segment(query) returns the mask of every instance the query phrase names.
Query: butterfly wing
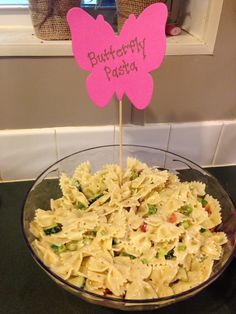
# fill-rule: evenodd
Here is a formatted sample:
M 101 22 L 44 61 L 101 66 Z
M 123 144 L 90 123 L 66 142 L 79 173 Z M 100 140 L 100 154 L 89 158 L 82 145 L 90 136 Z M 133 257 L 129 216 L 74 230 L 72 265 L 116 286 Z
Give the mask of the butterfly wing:
M 125 23 L 121 32 L 121 37 L 127 40 L 134 38 L 138 35 L 139 38 L 145 40 L 145 58 L 143 64 L 145 71 L 150 72 L 158 68 L 161 64 L 164 58 L 165 53 L 166 49 L 166 38 L 165 29 L 168 13 L 167 6 L 162 3 L 157 3 L 151 5 L 144 10 L 138 18 L 133 15 L 131 15 Z
M 166 39 L 165 28 L 168 12 L 166 5 L 159 3 L 150 6 L 142 12 L 142 14 L 137 18 L 133 15 L 130 16 L 124 25 L 120 35 L 121 40 L 125 42 L 129 42 L 132 40 L 137 40 L 140 44 L 139 48 L 141 52 L 135 57 L 135 61 L 139 70 L 132 78 L 130 77 L 125 78 L 126 81 L 124 85 L 124 89 L 126 94 L 136 108 L 141 109 L 146 108 L 151 100 L 153 92 L 153 85 L 154 87 L 152 76 L 148 73 L 160 67 L 164 57 L 166 49 Z M 133 55 L 130 55 L 130 62 L 132 62 Z
M 78 64 L 85 70 L 91 72 L 93 68 L 95 63 L 95 59 L 93 59 L 93 53 L 103 49 L 107 46 L 109 46 L 109 43 L 113 41 L 115 36 L 112 28 L 109 24 L 105 22 L 103 17 L 100 15 L 95 19 L 87 13 L 87 12 L 80 8 L 73 8 L 68 11 L 67 15 L 67 19 L 70 29 L 72 36 L 72 47 L 73 53 Z M 90 59 L 88 56 L 89 52 L 91 54 Z
M 129 98 L 131 102 L 136 108 L 141 110 L 146 108 L 149 104 L 152 98 L 153 90 L 153 80 L 152 76 L 148 73 L 144 73 L 138 72 L 135 76 L 132 84 L 127 85 L 126 90 L 126 94 L 128 98 Z
M 104 52 L 104 47 L 108 47 L 112 45 L 115 40 L 115 35 L 113 30 L 109 24 L 105 22 L 103 17 L 99 15 L 96 20 L 85 11 L 79 8 L 72 8 L 67 15 L 67 19 L 72 35 L 72 45 L 73 53 L 77 62 L 82 69 L 91 72 L 86 81 L 86 86 L 90 97 L 95 104 L 101 108 L 106 106 L 111 99 L 114 93 L 114 89 L 110 82 L 108 82 L 103 71 L 100 69 L 104 67 L 104 63 L 98 60 L 97 56 Z
M 95 105 L 101 108 L 105 107 L 110 101 L 112 99 L 114 92 L 114 90 L 111 85 L 109 81 L 105 80 L 103 72 L 97 69 L 95 69 L 88 77 L 86 81 L 86 87 L 88 91 L 89 96 Z

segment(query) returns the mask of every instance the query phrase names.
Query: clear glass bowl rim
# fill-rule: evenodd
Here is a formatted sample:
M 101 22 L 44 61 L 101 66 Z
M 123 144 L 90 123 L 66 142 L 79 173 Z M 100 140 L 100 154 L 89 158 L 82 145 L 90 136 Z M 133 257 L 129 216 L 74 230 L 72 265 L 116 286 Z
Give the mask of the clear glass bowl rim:
M 33 188 L 44 174 L 51 168 L 66 159 L 83 152 L 105 148 L 119 147 L 118 143 L 113 145 L 104 145 L 90 148 L 78 151 L 68 155 L 64 157 L 52 164 L 43 171 L 34 181 L 28 191 L 24 199 L 22 208 L 21 213 L 21 227 L 24 239 L 27 246 L 32 256 L 35 260 L 42 268 L 45 271 L 62 284 L 69 287 L 74 290 L 78 292 L 98 299 L 103 300 L 111 301 L 119 303 L 126 303 L 138 305 L 139 304 L 149 304 L 163 302 L 173 301 L 173 299 L 180 299 L 193 295 L 199 291 L 200 291 L 212 283 L 221 275 L 231 262 L 236 252 L 236 243 L 235 243 L 230 256 L 222 268 L 207 280 L 191 289 L 185 291 L 180 293 L 165 297 L 160 298 L 146 299 L 127 299 L 115 298 L 107 296 L 104 296 L 76 287 L 60 277 L 49 269 L 36 254 L 27 238 L 24 228 L 24 212 L 25 204 L 30 193 Z M 211 177 L 213 177 L 225 192 L 227 195 L 233 206 L 235 208 L 234 204 L 229 194 L 225 190 L 220 183 L 218 179 L 211 174 L 196 163 L 187 158 L 181 156 L 175 153 L 162 149 L 154 147 L 142 145 L 128 144 L 123 144 L 122 147 L 132 147 L 141 148 L 159 151 L 171 155 L 178 157 L 194 165 L 200 169 L 205 173 Z

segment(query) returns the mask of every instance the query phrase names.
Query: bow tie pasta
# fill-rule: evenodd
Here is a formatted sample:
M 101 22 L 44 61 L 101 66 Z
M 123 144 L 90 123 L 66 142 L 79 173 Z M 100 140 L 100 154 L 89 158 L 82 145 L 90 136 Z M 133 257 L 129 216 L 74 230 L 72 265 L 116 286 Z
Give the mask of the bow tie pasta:
M 198 182 L 180 182 L 177 176 L 167 171 L 149 167 L 145 164 L 133 158 L 128 158 L 126 170 L 122 175 L 118 165 L 106 165 L 99 171 L 92 175 L 90 162 L 79 165 L 71 178 L 63 173 L 60 178 L 60 187 L 63 195 L 60 199 L 51 200 L 51 210 L 37 209 L 30 227 L 31 232 L 34 236 L 33 246 L 38 255 L 51 270 L 74 286 L 102 295 L 107 295 L 129 299 L 143 299 L 164 297 L 190 289 L 209 278 L 214 262 L 222 257 L 223 245 L 228 241 L 224 232 L 216 232 L 214 228 L 221 223 L 220 205 L 218 201 L 205 193 L 205 184 Z

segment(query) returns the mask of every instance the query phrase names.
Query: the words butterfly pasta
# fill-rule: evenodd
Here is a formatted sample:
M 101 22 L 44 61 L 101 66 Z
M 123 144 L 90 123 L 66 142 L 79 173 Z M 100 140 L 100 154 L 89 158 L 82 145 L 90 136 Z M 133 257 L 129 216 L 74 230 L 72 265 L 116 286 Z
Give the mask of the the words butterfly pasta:
M 100 107 L 106 106 L 115 93 L 120 102 L 125 93 L 137 109 L 143 109 L 147 107 L 152 97 L 153 91 L 153 80 L 150 72 L 159 68 L 164 58 L 166 47 L 166 43 L 165 26 L 168 12 L 166 6 L 161 3 L 150 5 L 137 19 L 134 15 L 131 15 L 125 23 L 119 35 L 115 34 L 112 28 L 104 19 L 100 14 L 96 20 L 83 10 L 79 8 L 74 8 L 69 11 L 67 15 L 67 19 L 72 33 L 72 43 L 73 53 L 78 64 L 83 69 L 90 72 L 86 82 L 87 89 L 90 97 L 95 104 Z

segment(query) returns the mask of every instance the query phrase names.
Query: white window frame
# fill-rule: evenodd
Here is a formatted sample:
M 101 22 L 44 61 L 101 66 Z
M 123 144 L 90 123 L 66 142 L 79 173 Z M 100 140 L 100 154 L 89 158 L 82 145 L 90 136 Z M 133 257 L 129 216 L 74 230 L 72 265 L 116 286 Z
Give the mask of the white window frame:
M 72 56 L 71 41 L 44 41 L 37 38 L 34 34 L 34 30 L 31 21 L 28 8 L 24 6 L 18 6 L 13 8 L 9 6 L 0 7 L 0 56 Z M 223 4 L 223 0 L 190 0 L 188 9 L 190 10 L 191 14 L 187 16 L 183 25 L 184 30 L 181 35 L 174 37 L 168 37 L 167 42 L 167 55 L 212 55 L 213 53 Z

